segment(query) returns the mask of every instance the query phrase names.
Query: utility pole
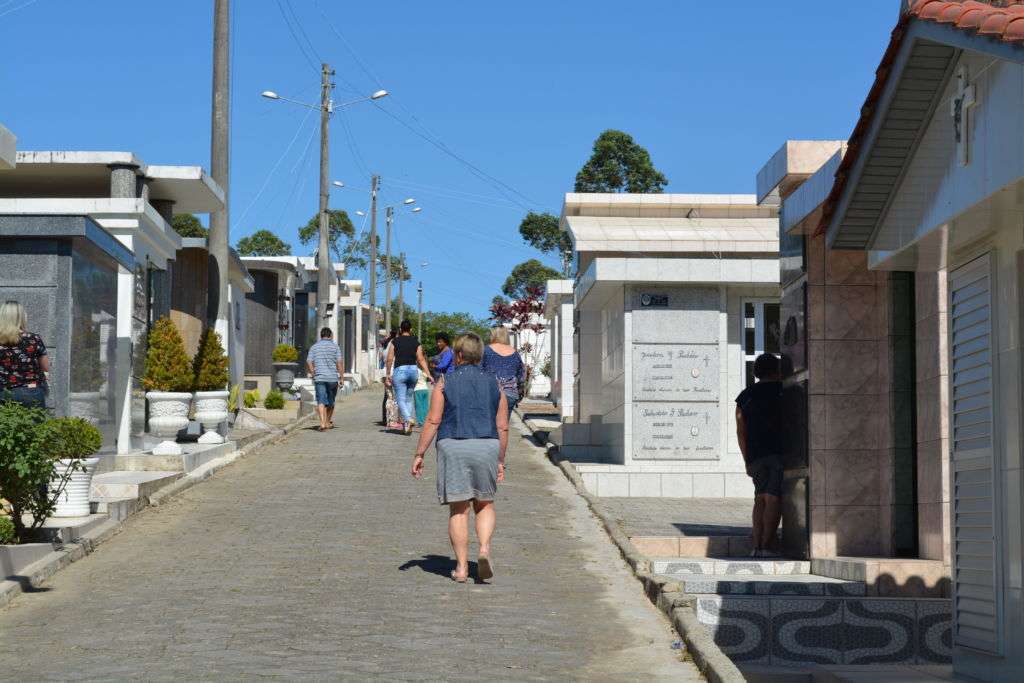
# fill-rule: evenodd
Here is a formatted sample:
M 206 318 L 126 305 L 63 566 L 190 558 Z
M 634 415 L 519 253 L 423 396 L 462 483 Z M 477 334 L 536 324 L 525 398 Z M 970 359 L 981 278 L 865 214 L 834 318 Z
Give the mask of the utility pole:
M 385 266 L 385 300 L 386 305 L 385 316 L 386 325 L 385 326 L 388 331 L 392 330 L 391 321 L 391 230 L 393 218 L 393 207 L 386 207 L 386 243 Z
M 328 211 L 329 193 L 329 119 L 333 111 L 333 102 L 331 96 L 333 85 L 330 79 L 334 74 L 327 63 L 322 63 L 321 78 L 320 163 L 319 214 L 319 234 L 317 268 L 318 272 L 317 307 L 318 311 L 317 322 L 318 329 L 327 326 L 328 307 L 333 273 L 329 243 L 329 215 Z
M 423 290 L 422 281 L 419 281 L 417 290 L 418 294 L 418 316 L 417 337 L 422 341 L 422 326 L 423 318 L 422 320 L 423 298 Z
M 397 309 L 399 317 L 399 322 L 405 318 L 404 313 L 404 305 L 403 286 L 405 274 L 405 255 L 403 251 L 399 257 L 400 274 L 398 276 L 398 304 Z
M 371 377 L 375 377 L 378 369 L 379 363 L 377 346 L 378 340 L 378 321 L 376 305 L 376 269 L 378 257 L 376 221 L 377 213 L 377 190 L 380 176 L 373 175 L 371 181 L 371 221 L 370 240 L 369 279 L 370 328 L 371 338 L 370 346 L 371 358 Z
M 228 322 L 229 313 L 228 294 L 229 264 L 228 260 L 229 228 L 229 170 L 230 84 L 230 21 L 229 0 L 214 0 L 214 28 L 211 129 L 211 175 L 224 192 L 224 208 L 213 213 L 210 220 L 209 249 L 217 267 L 217 284 L 207 297 L 215 299 L 214 305 L 208 305 L 208 322 L 213 322 L 214 328 L 220 335 L 225 348 L 230 348 L 228 335 L 231 327 Z

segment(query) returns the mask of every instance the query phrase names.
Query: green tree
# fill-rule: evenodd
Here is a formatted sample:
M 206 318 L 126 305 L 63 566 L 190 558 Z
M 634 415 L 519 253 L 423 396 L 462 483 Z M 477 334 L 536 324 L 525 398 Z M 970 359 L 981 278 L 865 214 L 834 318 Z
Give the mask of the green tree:
M 545 254 L 554 253 L 559 256 L 563 269 L 563 275 L 569 277 L 571 260 L 572 244 L 569 234 L 560 229 L 558 217 L 546 212 L 538 213 L 530 211 L 520 224 L 519 231 L 524 240 L 533 247 Z
M 194 389 L 198 391 L 220 391 L 225 390 L 229 382 L 229 360 L 224 351 L 220 335 L 212 328 L 205 328 L 201 335 L 198 349 L 193 361 Z
M 207 238 L 209 233 L 207 229 L 203 227 L 198 218 L 192 214 L 175 214 L 172 220 L 172 228 L 182 237 L 186 237 Z
M 371 256 L 369 236 L 367 235 L 360 238 L 354 238 L 350 239 L 341 257 L 349 268 L 367 270 Z M 406 283 L 411 280 L 407 262 L 397 254 L 391 254 L 391 272 L 395 282 L 400 275 Z M 378 239 L 377 270 L 377 279 L 383 279 L 385 271 L 385 254 L 381 252 L 381 245 Z
M 546 291 L 546 280 L 561 278 L 561 273 L 545 265 L 536 259 L 531 259 L 515 266 L 502 286 L 502 291 L 505 295 L 514 299 L 520 299 L 525 297 L 529 288 L 536 287 Z
M 664 175 L 653 166 L 650 156 L 647 150 L 635 142 L 631 136 L 621 131 L 609 129 L 603 132 L 594 143 L 592 155 L 576 176 L 575 191 L 582 193 L 606 193 L 617 192 L 640 193 L 661 193 L 668 181 Z
M 238 240 L 237 249 L 241 256 L 282 256 L 289 255 L 291 251 L 291 245 L 284 242 L 273 233 L 265 229 L 261 229 L 249 236 Z
M 328 210 L 329 248 L 336 256 L 341 257 L 342 251 L 339 243 L 344 238 L 352 240 L 355 232 L 354 227 L 346 211 L 342 210 Z M 299 238 L 302 245 L 317 247 L 319 240 L 319 214 L 315 214 L 303 227 L 299 228 Z
M 439 332 L 443 332 L 449 335 L 453 343 L 456 337 L 461 333 L 472 332 L 478 334 L 487 344 L 490 326 L 487 320 L 477 318 L 465 312 L 448 313 L 425 311 L 423 318 L 423 336 L 421 340 L 426 356 L 433 356 L 438 352 L 434 336 Z M 415 317 L 408 317 L 413 322 L 415 331 L 417 321 Z

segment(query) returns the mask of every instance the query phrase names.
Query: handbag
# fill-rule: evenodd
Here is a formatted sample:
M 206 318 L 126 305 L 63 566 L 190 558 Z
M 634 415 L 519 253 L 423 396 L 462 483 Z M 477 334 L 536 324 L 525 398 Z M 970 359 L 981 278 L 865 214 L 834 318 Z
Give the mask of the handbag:
M 393 387 L 388 387 L 386 391 L 386 400 L 385 405 L 387 428 L 392 429 L 403 429 L 402 419 Z

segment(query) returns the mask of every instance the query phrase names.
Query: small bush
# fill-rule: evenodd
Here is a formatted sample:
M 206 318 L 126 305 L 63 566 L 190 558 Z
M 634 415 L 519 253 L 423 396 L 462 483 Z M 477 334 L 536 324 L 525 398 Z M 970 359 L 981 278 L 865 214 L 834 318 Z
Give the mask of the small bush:
M 99 450 L 102 444 L 102 436 L 97 428 L 84 419 L 73 417 L 61 417 L 47 420 L 39 426 L 39 436 L 43 443 L 48 454 L 55 459 L 78 459 L 90 457 Z
M 238 409 L 239 396 L 241 389 L 241 385 L 236 384 L 231 389 L 229 393 L 228 404 L 228 412 L 235 413 Z
M 275 389 L 269 392 L 264 402 L 264 408 L 272 410 L 283 409 L 285 401 L 281 392 Z
M 255 408 L 261 399 L 260 393 L 256 389 L 245 392 L 243 399 L 244 406 L 247 408 Z
M 298 352 L 296 348 L 289 344 L 279 344 L 274 348 L 272 355 L 273 362 L 285 363 L 296 362 L 298 358 Z
M 193 360 L 194 390 L 199 391 L 223 391 L 229 382 L 228 359 L 224 351 L 220 336 L 213 328 L 206 328 L 202 334 L 197 352 Z
M 180 333 L 168 317 L 164 317 L 157 320 L 149 334 L 145 373 L 143 379 L 143 385 L 147 391 L 176 392 L 191 392 L 194 379 L 188 356 Z
M 8 517 L 4 516 L 0 516 L 0 545 L 7 544 L 13 544 L 17 539 L 16 531 L 13 521 Z

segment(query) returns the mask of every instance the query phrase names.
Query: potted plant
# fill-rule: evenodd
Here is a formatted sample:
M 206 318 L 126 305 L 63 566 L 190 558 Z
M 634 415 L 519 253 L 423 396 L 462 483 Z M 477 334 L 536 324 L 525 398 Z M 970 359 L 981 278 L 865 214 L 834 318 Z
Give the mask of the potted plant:
M 224 437 L 217 432 L 218 425 L 228 418 L 228 401 L 230 393 L 227 389 L 229 380 L 228 359 L 224 352 L 219 333 L 208 327 L 202 334 L 197 352 L 193 362 L 195 397 L 195 419 L 199 421 L 206 431 L 198 440 L 201 444 L 218 444 L 224 442 Z
M 102 445 L 101 433 L 85 419 L 75 417 L 51 418 L 40 426 L 40 441 L 43 448 L 53 461 L 52 474 L 47 487 L 53 508 L 52 515 L 56 517 L 81 517 L 90 515 L 90 493 L 92 476 L 100 458 L 93 456 Z
M 100 337 L 98 326 L 94 325 L 89 316 L 79 316 L 76 320 L 72 334 L 76 347 L 84 350 L 86 354 L 96 354 L 91 358 L 76 358 L 76 362 L 70 365 L 70 390 L 68 395 L 70 415 L 83 418 L 95 425 L 100 422 L 100 407 L 101 393 L 99 389 L 104 381 L 104 368 L 99 359 Z
M 278 344 L 273 351 L 272 355 L 274 371 L 274 382 L 278 389 L 283 391 L 291 388 L 293 384 L 298 365 L 297 361 L 298 357 L 298 352 L 296 348 L 289 344 Z
M 264 408 L 271 410 L 280 410 L 284 408 L 285 404 L 284 398 L 282 393 L 276 389 L 269 392 L 264 402 Z
M 181 455 L 182 450 L 175 440 L 178 432 L 188 424 L 188 416 L 192 395 L 193 375 L 183 341 L 177 329 L 168 317 L 162 317 L 155 322 L 148 339 L 149 344 L 143 381 L 150 412 L 149 425 L 151 432 L 165 439 L 153 449 L 153 455 Z

